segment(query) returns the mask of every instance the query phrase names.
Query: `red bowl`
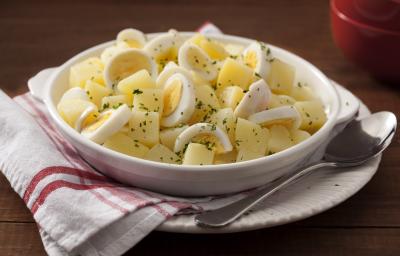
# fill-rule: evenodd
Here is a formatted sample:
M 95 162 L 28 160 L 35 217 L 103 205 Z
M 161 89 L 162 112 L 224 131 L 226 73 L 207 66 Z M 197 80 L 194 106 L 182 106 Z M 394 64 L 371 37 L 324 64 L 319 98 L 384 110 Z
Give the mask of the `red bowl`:
M 335 0 L 331 0 L 330 4 L 332 29 L 333 35 L 335 42 L 347 58 L 370 73 L 378 79 L 393 83 L 400 83 L 400 28 L 396 28 L 399 24 L 396 22 L 397 16 L 389 23 L 386 19 L 386 23 L 374 24 L 370 21 L 362 20 L 352 12 L 350 4 L 344 5 L 344 1 Z M 376 13 L 379 14 L 380 9 L 376 8 Z M 354 2 L 347 0 L 346 3 Z M 354 15 L 350 18 L 348 15 Z
M 335 0 L 333 4 L 337 10 L 345 16 L 351 18 L 351 19 L 371 26 L 388 30 L 400 31 L 400 0 Z

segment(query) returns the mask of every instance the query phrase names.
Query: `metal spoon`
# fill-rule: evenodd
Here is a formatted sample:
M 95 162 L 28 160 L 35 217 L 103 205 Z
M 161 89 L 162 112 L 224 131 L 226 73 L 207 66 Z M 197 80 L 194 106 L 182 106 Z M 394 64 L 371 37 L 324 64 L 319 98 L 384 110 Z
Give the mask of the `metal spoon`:
M 340 168 L 360 165 L 372 158 L 380 154 L 390 143 L 395 133 L 397 123 L 396 116 L 390 112 L 379 112 L 362 119 L 353 121 L 340 133 L 329 142 L 322 160 L 307 166 L 300 170 L 288 176 L 283 177 L 265 188 L 258 191 L 253 194 L 238 201 L 218 209 L 208 212 L 201 213 L 194 218 L 197 225 L 209 227 L 222 227 L 234 221 L 257 204 L 274 193 L 305 176 L 315 170 L 325 167 L 336 167 Z

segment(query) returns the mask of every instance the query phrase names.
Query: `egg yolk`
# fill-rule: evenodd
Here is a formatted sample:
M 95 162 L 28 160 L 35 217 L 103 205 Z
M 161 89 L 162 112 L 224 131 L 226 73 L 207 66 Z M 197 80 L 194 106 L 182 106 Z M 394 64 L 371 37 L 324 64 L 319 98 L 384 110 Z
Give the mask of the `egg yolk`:
M 206 40 L 205 36 L 199 33 L 196 34 L 196 35 L 191 38 L 191 41 L 195 44 L 199 46 L 200 46 L 200 43 L 204 40 Z
M 248 51 L 244 58 L 245 63 L 252 68 L 255 69 L 257 64 L 257 56 L 255 51 Z
M 129 45 L 129 47 L 134 48 L 141 48 L 142 46 L 138 41 L 134 40 L 130 39 L 132 40 L 124 40 L 125 43 Z
M 82 123 L 82 126 L 80 127 L 84 128 L 91 124 L 95 122 L 99 114 L 97 111 L 92 112 L 90 115 L 88 115 Z
M 212 59 L 221 60 L 222 60 L 227 57 L 227 54 L 223 46 L 211 41 L 206 40 L 201 42 L 200 47 L 203 48 Z
M 173 61 L 173 62 L 177 62 L 178 51 L 177 47 L 172 47 L 167 50 L 158 54 L 156 57 L 156 61 L 158 64 L 158 68 L 160 73 L 162 70 L 168 62 Z
M 151 65 L 148 59 L 145 55 L 139 55 L 133 56 L 130 54 L 128 55 L 124 55 L 119 57 L 116 61 L 110 68 L 109 73 L 111 77 L 111 81 L 112 79 L 116 86 L 117 85 L 119 81 L 120 81 L 129 76 L 139 71 L 144 69 L 149 71 L 150 69 L 151 71 Z
M 174 112 L 178 105 L 180 101 L 182 92 L 182 83 L 179 79 L 174 79 L 165 89 L 163 95 L 163 102 L 164 106 L 163 111 L 163 116 L 168 116 Z
M 110 117 L 112 113 L 110 112 L 105 114 L 101 116 L 100 116 L 98 120 L 86 128 L 85 130 L 90 131 L 94 131 L 96 130 L 106 122 Z
M 205 145 L 208 149 L 213 151 L 217 154 L 223 153 L 225 152 L 224 148 L 217 137 L 211 134 L 199 134 L 195 136 L 194 136 L 191 141 L 195 143 L 197 143 Z
M 227 57 L 227 54 L 223 46 L 215 42 L 201 34 L 196 34 L 191 40 L 194 44 L 198 45 L 201 48 L 206 51 L 209 56 L 213 59 L 222 60 Z

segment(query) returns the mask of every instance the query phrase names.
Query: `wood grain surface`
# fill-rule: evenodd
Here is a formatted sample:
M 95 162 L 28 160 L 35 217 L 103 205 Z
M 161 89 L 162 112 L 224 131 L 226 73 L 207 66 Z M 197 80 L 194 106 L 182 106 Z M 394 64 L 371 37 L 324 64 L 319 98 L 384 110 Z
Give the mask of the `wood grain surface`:
M 194 30 L 206 20 L 212 21 L 227 33 L 261 40 L 290 50 L 308 60 L 319 68 L 328 76 L 343 85 L 365 102 L 372 111 L 389 110 L 400 116 L 400 88 L 379 83 L 346 60 L 335 46 L 330 32 L 329 2 L 320 0 L 248 1 L 243 0 L 219 1 L 204 0 L 191 2 L 182 0 L 124 1 L 37 1 L 23 2 L 2 0 L 0 4 L 0 88 L 13 97 L 27 91 L 26 83 L 28 79 L 43 68 L 60 65 L 72 56 L 89 47 L 113 39 L 118 31 L 127 27 L 134 27 L 146 32 L 156 32 L 174 28 L 184 31 Z M 398 134 L 385 154 L 378 172 L 368 185 L 357 194 L 342 204 L 320 215 L 295 223 L 279 227 L 242 233 L 219 235 L 192 235 L 155 232 L 151 234 L 130 251 L 126 255 L 157 255 L 166 254 L 174 255 L 229 255 L 400 255 L 400 142 Z M 4 176 L 0 174 L 0 255 L 45 255 L 36 226 L 29 212 L 19 197 L 12 189 Z

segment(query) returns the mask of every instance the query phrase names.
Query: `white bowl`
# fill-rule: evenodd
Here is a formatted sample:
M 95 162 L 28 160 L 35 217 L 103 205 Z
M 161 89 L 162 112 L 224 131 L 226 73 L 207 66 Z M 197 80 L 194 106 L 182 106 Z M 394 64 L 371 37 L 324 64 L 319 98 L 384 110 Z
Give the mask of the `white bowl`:
M 324 74 L 314 66 L 300 57 L 280 48 L 270 45 L 273 55 L 293 65 L 296 69 L 296 81 L 306 81 L 314 90 L 325 106 L 327 115 L 327 121 L 322 128 L 308 139 L 288 149 L 270 156 L 243 162 L 219 165 L 199 166 L 189 166 L 160 163 L 128 156 L 103 147 L 85 138 L 65 123 L 56 110 L 56 106 L 61 96 L 68 89 L 68 79 L 70 67 L 76 63 L 92 56 L 99 56 L 103 49 L 113 44 L 112 41 L 95 46 L 82 52 L 72 58 L 56 69 L 47 80 L 43 93 L 43 99 L 56 126 L 64 136 L 78 151 L 84 159 L 101 172 L 123 183 L 163 193 L 184 196 L 199 196 L 212 195 L 236 192 L 256 187 L 273 180 L 283 175 L 297 167 L 327 139 L 334 126 L 340 121 L 338 117 L 340 106 L 339 96 L 335 88 Z M 252 40 L 236 36 L 222 35 L 210 35 L 210 37 L 228 43 L 234 43 L 244 45 L 248 45 Z M 193 35 L 190 31 L 181 33 L 186 37 Z M 148 34 L 148 38 L 152 38 L 160 33 Z

